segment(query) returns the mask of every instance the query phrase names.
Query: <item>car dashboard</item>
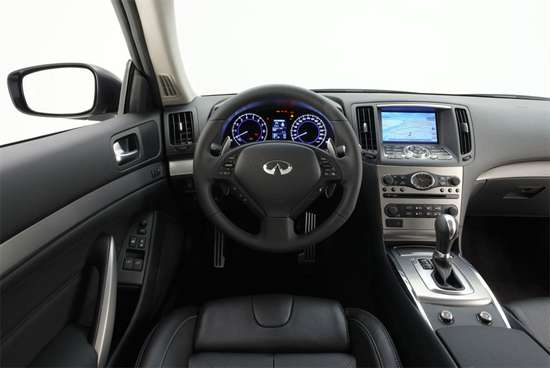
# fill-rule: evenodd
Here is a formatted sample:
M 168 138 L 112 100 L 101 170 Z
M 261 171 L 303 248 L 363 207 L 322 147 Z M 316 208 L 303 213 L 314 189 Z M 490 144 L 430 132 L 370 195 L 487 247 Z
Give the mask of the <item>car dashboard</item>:
M 439 213 L 453 214 L 462 225 L 467 209 L 470 215 L 487 214 L 499 216 L 513 215 L 545 217 L 549 215 L 550 194 L 548 190 L 550 171 L 547 163 L 550 156 L 548 148 L 550 105 L 546 99 L 523 99 L 513 98 L 377 92 L 323 91 L 322 95 L 341 110 L 356 133 L 363 152 L 365 198 L 374 204 L 368 206 L 370 213 L 380 218 L 385 242 L 434 241 L 433 221 Z M 219 134 L 219 146 L 227 139 L 233 147 L 255 142 L 288 141 L 311 145 L 326 150 L 329 140 L 337 147 L 339 143 L 331 122 L 318 112 L 299 101 L 259 101 L 256 105 L 243 106 L 226 120 Z M 165 137 L 170 173 L 174 180 L 181 180 L 189 193 L 193 191 L 192 174 L 194 146 L 212 112 L 232 95 L 200 96 L 187 105 L 168 108 L 165 114 Z

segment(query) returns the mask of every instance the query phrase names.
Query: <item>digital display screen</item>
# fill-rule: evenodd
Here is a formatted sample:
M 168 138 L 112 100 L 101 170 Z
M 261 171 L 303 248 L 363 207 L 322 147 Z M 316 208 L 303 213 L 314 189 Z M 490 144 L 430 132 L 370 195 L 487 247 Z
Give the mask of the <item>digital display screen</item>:
M 383 142 L 394 143 L 406 142 L 415 143 L 438 143 L 438 139 L 436 119 L 436 113 L 433 111 L 426 112 L 398 111 L 381 111 L 382 137 Z
M 287 123 L 285 119 L 273 119 L 272 130 L 272 139 L 275 140 L 286 140 L 287 138 Z

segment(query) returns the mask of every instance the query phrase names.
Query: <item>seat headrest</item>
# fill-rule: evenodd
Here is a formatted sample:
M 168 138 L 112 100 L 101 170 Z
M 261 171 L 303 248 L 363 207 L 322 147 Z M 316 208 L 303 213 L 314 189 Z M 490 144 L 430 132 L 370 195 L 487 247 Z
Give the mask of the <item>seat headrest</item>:
M 196 351 L 237 352 L 270 352 L 274 353 L 293 352 L 344 352 L 349 350 L 349 340 L 345 315 L 342 307 L 338 302 L 315 298 L 286 295 L 259 295 L 218 300 L 205 304 L 199 318 L 195 341 Z

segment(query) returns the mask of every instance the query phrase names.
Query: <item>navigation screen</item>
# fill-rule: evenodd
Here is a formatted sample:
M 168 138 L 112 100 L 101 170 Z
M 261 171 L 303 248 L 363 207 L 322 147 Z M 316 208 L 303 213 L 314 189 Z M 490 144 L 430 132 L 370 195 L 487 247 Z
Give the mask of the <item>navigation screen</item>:
M 438 143 L 438 139 L 436 121 L 436 112 L 407 112 L 381 111 L 382 133 L 382 138 L 383 142 L 391 142 L 395 143 L 400 142 L 425 143 Z

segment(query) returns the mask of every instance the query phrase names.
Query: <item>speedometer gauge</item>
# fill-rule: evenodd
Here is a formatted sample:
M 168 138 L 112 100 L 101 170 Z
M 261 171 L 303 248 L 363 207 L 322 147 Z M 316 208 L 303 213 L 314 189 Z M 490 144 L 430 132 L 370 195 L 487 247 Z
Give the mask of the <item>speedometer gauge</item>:
M 297 118 L 293 123 L 291 127 L 291 137 L 293 141 L 318 146 L 322 145 L 325 141 L 327 137 L 327 129 L 322 119 L 315 115 L 311 114 L 305 114 Z
M 266 138 L 268 129 L 266 123 L 263 118 L 256 114 L 252 113 L 247 113 L 240 116 L 233 122 L 231 130 L 233 140 L 239 145 L 253 142 L 264 141 Z

